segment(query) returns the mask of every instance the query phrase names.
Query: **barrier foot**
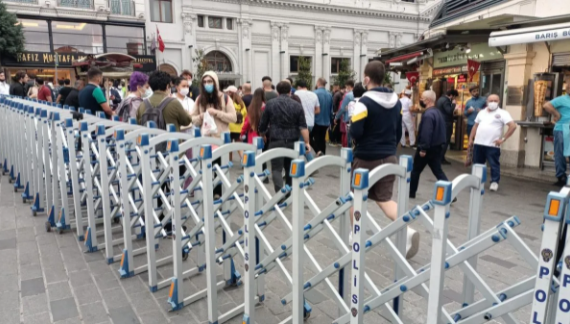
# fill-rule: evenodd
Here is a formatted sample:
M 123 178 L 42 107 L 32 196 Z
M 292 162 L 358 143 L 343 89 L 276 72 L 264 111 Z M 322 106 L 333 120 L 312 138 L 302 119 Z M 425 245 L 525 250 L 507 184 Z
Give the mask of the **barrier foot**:
M 14 192 L 17 192 L 18 189 L 22 189 L 24 187 L 21 184 L 21 176 L 19 172 L 18 173 L 16 180 L 14 184 Z
M 61 208 L 60 216 L 58 221 L 56 224 L 56 232 L 57 230 L 58 234 L 62 234 L 64 230 L 70 229 L 71 227 L 70 225 L 66 224 L 65 219 L 65 212 L 64 208 Z
M 3 175 L 9 172 L 8 168 L 7 167 L 7 159 L 4 159 L 4 162 L 2 164 L 3 169 L 2 172 Z
M 21 196 L 22 196 L 23 203 L 26 203 L 27 200 L 32 200 L 33 198 L 29 193 L 29 182 L 27 182 L 25 187 L 24 191 Z
M 91 238 L 92 232 L 92 231 L 90 227 L 87 227 L 87 229 L 85 235 L 85 242 L 84 244 L 87 248 L 87 252 L 94 252 L 98 250 L 97 246 L 93 246 L 92 241 L 92 236 Z
M 168 302 L 171 306 L 171 311 L 176 311 L 181 309 L 183 305 L 183 303 L 179 302 L 178 299 L 178 283 L 177 278 L 173 278 L 171 283 L 169 295 Z
M 242 324 L 250 324 L 250 319 L 248 315 L 246 314 L 244 314 L 242 320 Z
M 241 279 L 241 274 L 235 269 L 235 265 L 233 259 L 230 259 L 231 269 L 231 276 L 229 280 L 225 283 L 229 286 L 235 286 L 237 287 L 241 285 L 242 284 Z
M 54 207 L 52 204 L 52 208 L 50 210 L 46 224 L 46 231 L 49 232 L 50 232 L 52 227 L 56 227 L 55 220 Z
M 44 212 L 44 209 L 40 207 L 40 202 L 39 193 L 36 193 L 36 194 L 33 205 L 30 207 L 32 211 L 32 215 L 37 217 L 37 213 L 40 212 Z
M 156 285 L 154 286 L 149 287 L 150 291 L 150 292 L 154 293 L 154 292 L 158 291 L 158 287 Z
M 120 269 L 118 270 L 121 277 L 122 278 L 127 278 L 133 276 L 134 276 L 134 271 L 129 271 L 128 252 L 129 251 L 125 249 L 124 248 L 123 253 L 121 260 Z
M 9 183 L 11 183 L 15 180 L 14 173 L 14 168 L 13 164 L 10 168 L 9 179 Z
M 114 263 L 114 258 L 112 257 L 107 259 L 107 264 L 111 264 Z
M 312 309 L 309 304 L 308 304 L 305 299 L 304 304 L 304 309 L 303 314 L 304 312 L 304 318 L 305 320 L 309 318 L 312 311 Z
M 141 232 L 138 234 L 137 235 L 137 239 L 146 239 L 146 230 L 145 226 L 141 226 L 140 229 Z

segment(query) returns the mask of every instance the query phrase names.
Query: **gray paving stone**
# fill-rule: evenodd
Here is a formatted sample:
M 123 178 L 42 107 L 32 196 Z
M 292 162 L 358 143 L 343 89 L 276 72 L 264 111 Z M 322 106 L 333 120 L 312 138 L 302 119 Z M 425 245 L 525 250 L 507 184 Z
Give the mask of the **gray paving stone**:
M 23 314 L 33 315 L 48 312 L 47 298 L 46 293 L 22 298 L 23 310 Z
M 53 315 L 53 319 L 55 322 L 68 319 L 70 318 L 74 318 L 78 316 L 78 310 L 74 298 L 68 298 L 52 301 L 50 303 L 51 310 Z
M 83 323 L 79 317 L 73 317 L 75 318 L 71 318 L 64 320 L 53 323 L 55 324 L 81 324 Z
M 113 309 L 118 308 L 126 307 L 131 305 L 121 287 L 118 288 L 107 290 L 102 293 L 103 299 L 106 305 L 109 310 Z
M 505 268 L 510 269 L 515 267 L 517 265 L 513 263 L 505 260 L 501 258 L 499 258 L 489 255 L 483 255 L 485 256 L 481 256 L 480 259 L 491 262 Z
M 18 277 L 15 273 L 14 275 L 0 275 L 0 293 L 6 291 L 17 291 L 19 290 L 18 281 L 19 283 Z
M 42 278 L 38 278 L 34 279 L 26 280 L 21 281 L 21 294 L 22 298 L 24 297 L 41 294 L 45 293 L 45 289 L 44 285 L 43 276 Z
M 77 271 L 73 272 L 69 272 L 68 275 L 71 285 L 75 288 L 94 283 L 90 272 L 88 271 Z
M 95 303 L 78 306 L 82 315 L 82 319 L 85 324 L 95 324 L 102 323 L 108 320 L 108 316 L 106 311 L 102 303 L 103 302 L 95 302 Z
M 50 301 L 53 301 L 66 298 L 73 297 L 69 284 L 66 280 L 61 282 L 53 283 L 54 284 L 49 284 L 47 287 L 48 294 Z
M 140 322 L 133 310 L 130 306 L 126 306 L 126 307 L 117 308 L 109 310 L 110 316 L 112 320 L 114 323 L 135 324 L 140 324 Z
M 14 238 L 8 238 L 4 239 L 0 239 L 0 250 L 9 249 L 15 249 L 16 247 L 16 239 Z
M 3 240 L 11 239 L 16 238 L 16 232 L 12 230 L 6 230 L 2 229 L 4 230 L 0 231 L 0 239 Z M 0 209 L 4 210 L 1 205 L 0 208 Z
M 162 312 L 156 310 L 154 311 L 146 312 L 139 315 L 141 320 L 141 324 L 149 324 L 162 323 L 166 323 L 167 321 L 166 317 L 162 314 Z M 186 320 L 189 321 L 188 317 Z
M 90 285 L 86 285 L 79 287 L 73 287 L 73 290 L 75 295 L 77 299 L 78 304 L 81 305 L 90 304 L 102 300 L 101 297 L 94 284 L 88 284 Z
M 43 276 L 42 269 L 41 265 L 37 264 L 33 265 L 29 265 L 24 267 L 21 267 L 21 270 L 20 275 L 22 280 L 27 280 L 36 278 L 40 278 Z
M 24 320 L 23 324 L 48 324 L 52 323 L 50 317 L 50 313 L 48 312 L 44 312 L 46 313 L 37 314 L 33 315 L 23 314 Z

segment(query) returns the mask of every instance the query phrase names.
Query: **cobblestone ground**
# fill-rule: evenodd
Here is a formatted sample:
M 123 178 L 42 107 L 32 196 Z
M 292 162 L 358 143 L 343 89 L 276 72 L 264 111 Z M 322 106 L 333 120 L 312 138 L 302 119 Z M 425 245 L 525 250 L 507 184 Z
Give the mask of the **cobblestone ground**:
M 164 289 L 150 294 L 144 274 L 121 280 L 117 272 L 118 264 L 107 265 L 101 252 L 88 254 L 73 233 L 47 233 L 44 228 L 46 215 L 32 217 L 28 204 L 24 205 L 5 176 L 0 180 L 0 324 L 23 323 L 83 323 L 87 324 L 106 323 L 207 323 L 207 306 L 204 299 L 177 312 L 170 312 L 166 302 L 168 290 Z M 540 226 L 547 192 L 557 189 L 546 185 L 506 178 L 502 179 L 499 193 L 487 192 L 484 197 L 481 232 L 491 228 L 512 215 L 518 215 L 523 224 L 515 229 L 534 253 L 538 253 L 541 236 Z M 478 272 L 496 292 L 535 273 L 506 241 L 479 256 Z M 276 270 L 267 275 L 266 301 L 257 307 L 258 323 L 269 324 L 277 323 L 291 314 L 290 306 L 282 306 L 280 299 L 289 291 L 284 277 Z M 380 246 L 367 255 L 367 273 L 380 288 L 390 283 L 393 273 L 393 262 L 384 247 Z M 338 169 L 321 169 L 315 177 L 316 183 L 308 192 L 321 209 L 334 200 L 338 184 Z M 331 323 L 337 314 L 337 308 L 324 285 L 320 285 L 308 297 L 314 310 L 307 323 Z M 458 246 L 465 241 L 469 195 L 463 192 L 451 209 L 450 228 L 450 240 Z M 330 265 L 338 256 L 338 251 L 330 238 L 323 231 L 308 243 L 309 249 L 321 266 Z M 426 323 L 427 301 L 411 292 L 404 295 L 405 323 Z M 459 303 L 463 276 L 457 268 L 447 272 L 444 292 L 447 310 L 457 309 Z M 220 290 L 218 297 L 220 309 L 225 312 L 243 301 L 243 287 Z M 425 229 L 418 225 L 413 225 L 422 234 L 420 252 L 410 263 L 417 269 L 429 262 L 431 251 L 431 240 Z M 420 204 L 431 198 L 435 179 L 427 168 L 422 177 L 417 199 L 411 201 L 410 205 Z M 283 224 L 275 222 L 264 231 L 274 246 L 281 243 L 287 236 Z M 205 287 L 205 276 L 197 276 L 185 282 L 185 289 L 189 293 Z M 455 163 L 444 168 L 450 179 L 469 171 Z M 377 207 L 369 204 L 371 212 L 382 227 L 388 222 Z M 366 323 L 387 323 L 380 313 L 372 312 L 367 317 Z M 523 323 L 528 323 L 530 309 L 526 307 L 514 314 Z M 168 254 L 172 246 L 169 240 L 163 240 L 158 255 Z M 172 272 L 171 265 L 159 268 L 160 278 L 168 278 Z M 232 228 L 238 228 L 243 222 L 238 214 L 231 217 Z M 314 272 L 310 267 L 306 267 L 305 278 Z M 136 257 L 135 264 L 144 263 L 144 257 Z M 236 317 L 229 323 L 241 323 L 241 317 Z M 184 265 L 188 268 L 193 263 L 192 256 Z M 338 154 L 338 149 L 330 149 L 329 154 Z M 306 221 L 312 217 L 306 208 Z M 291 261 L 287 260 L 283 263 L 290 269 Z M 237 268 L 241 269 L 241 262 L 237 261 Z M 332 277 L 332 282 L 337 283 L 337 277 Z

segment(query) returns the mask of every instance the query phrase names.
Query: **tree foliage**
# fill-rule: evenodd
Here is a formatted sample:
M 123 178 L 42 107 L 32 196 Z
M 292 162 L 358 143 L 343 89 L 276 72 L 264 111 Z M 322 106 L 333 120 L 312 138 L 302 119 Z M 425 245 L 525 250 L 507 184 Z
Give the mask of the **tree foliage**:
M 201 49 L 195 49 L 195 54 L 192 60 L 193 60 L 194 64 L 196 64 L 196 72 L 193 77 L 193 85 L 199 85 L 200 82 L 204 74 L 207 70 L 208 68 L 208 64 L 205 58 L 204 51 Z
M 386 71 L 384 79 L 384 85 L 388 85 L 393 86 L 394 84 L 393 80 L 392 79 L 391 73 L 387 71 Z
M 356 75 L 355 71 L 352 70 L 350 66 L 350 59 L 346 58 L 345 58 L 341 60 L 338 74 L 334 80 L 334 85 L 338 85 L 341 86 L 345 85 L 348 80 L 354 80 L 354 79 Z
M 312 61 L 310 57 L 299 56 L 298 61 L 298 80 L 303 80 L 307 83 L 307 87 L 308 89 L 312 89 L 312 84 L 313 78 L 311 65 Z
M 18 53 L 24 51 L 25 38 L 24 37 L 22 25 L 18 23 L 16 15 L 7 11 L 5 2 L 0 1 L 0 56 L 5 56 L 7 55 L 14 56 Z

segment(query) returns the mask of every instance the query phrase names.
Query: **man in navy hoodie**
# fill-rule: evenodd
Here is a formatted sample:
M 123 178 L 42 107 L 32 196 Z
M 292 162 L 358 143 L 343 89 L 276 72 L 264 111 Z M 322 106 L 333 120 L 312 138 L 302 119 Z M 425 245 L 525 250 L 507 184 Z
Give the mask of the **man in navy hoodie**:
M 372 61 L 366 65 L 364 72 L 364 84 L 367 91 L 355 106 L 351 121 L 350 134 L 355 143 L 354 158 L 352 169 L 362 168 L 372 170 L 381 165 L 391 163 L 397 164 L 396 149 L 402 134 L 402 125 L 401 104 L 397 95 L 390 89 L 381 86 L 386 72 L 383 63 L 379 61 Z M 370 186 L 368 197 L 377 203 L 387 217 L 394 221 L 398 218 L 397 203 L 392 198 L 395 176 L 387 176 Z M 410 258 L 417 253 L 419 245 L 419 233 L 409 228 L 408 233 L 407 252 L 405 257 Z

